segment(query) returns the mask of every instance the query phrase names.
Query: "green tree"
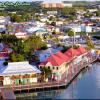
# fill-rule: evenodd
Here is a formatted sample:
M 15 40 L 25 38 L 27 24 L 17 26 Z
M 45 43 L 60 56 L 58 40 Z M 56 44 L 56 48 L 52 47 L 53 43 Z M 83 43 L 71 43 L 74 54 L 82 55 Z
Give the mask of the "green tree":
M 44 77 L 42 77 L 45 82 L 45 79 L 51 77 L 52 73 L 52 70 L 50 68 L 44 67 L 39 69 L 42 71 L 42 76 Z
M 87 33 L 85 32 L 81 32 L 78 34 L 82 37 L 85 37 Z
M 87 48 L 90 50 L 95 48 L 92 40 L 91 37 L 87 36 L 86 39 Z
M 24 20 L 22 15 L 19 15 L 15 13 L 14 14 L 10 14 L 11 20 L 13 22 L 23 22 Z
M 74 7 L 70 8 L 65 7 L 65 8 L 62 9 L 63 16 L 64 15 L 75 15 L 76 11 L 76 9 Z
M 46 45 L 39 36 L 33 35 L 32 37 L 31 35 L 27 41 L 32 49 L 33 47 L 34 49 L 35 50 L 40 49 L 42 47 Z
M 15 62 L 17 62 L 17 58 L 15 53 L 11 53 L 9 56 L 10 61 Z
M 17 54 L 17 61 L 24 61 L 25 60 L 23 55 L 21 54 Z
M 16 43 L 17 41 L 18 43 L 18 40 L 16 36 L 15 35 L 3 34 L 0 36 L 1 41 L 4 42 L 4 43 L 9 45 L 10 44 L 15 45 Z
M 96 13 L 96 16 L 100 16 L 100 11 L 99 9 Z
M 23 55 L 22 54 L 12 53 L 11 53 L 9 57 L 10 61 L 13 62 L 17 62 L 24 61 L 25 60 Z
M 7 35 L 2 35 L 0 36 L 0 40 L 5 43 L 5 44 L 10 46 L 10 49 L 11 47 L 14 53 L 10 54 L 10 60 L 14 62 L 15 61 L 20 61 L 27 60 L 31 59 L 34 52 L 34 50 L 41 49 L 43 47 L 47 47 L 46 42 L 45 44 L 39 36 L 37 36 L 33 35 L 28 38 L 27 40 L 17 39 L 16 36 L 12 35 L 11 35 L 5 34 Z
M 75 37 L 76 33 L 73 29 L 69 29 L 68 32 L 68 36 L 73 37 L 73 46 L 75 43 Z
M 13 32 L 13 26 L 11 25 L 7 25 L 6 27 L 8 32 Z

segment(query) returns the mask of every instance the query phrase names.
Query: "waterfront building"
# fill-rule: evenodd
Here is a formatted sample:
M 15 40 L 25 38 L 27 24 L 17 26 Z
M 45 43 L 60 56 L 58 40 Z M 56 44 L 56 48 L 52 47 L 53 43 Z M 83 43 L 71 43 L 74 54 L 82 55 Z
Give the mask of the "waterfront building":
M 60 51 L 58 52 L 54 54 L 53 54 L 49 57 L 43 62 L 38 66 L 41 67 L 46 67 L 51 69 L 52 71 L 52 78 L 55 80 L 61 80 L 61 79 L 65 73 L 66 72 L 67 72 L 69 66 L 67 64 L 71 59 L 65 55 Z
M 64 54 L 69 57 L 72 58 L 76 57 L 78 53 L 76 49 L 71 48 L 67 50 Z
M 21 85 L 30 84 L 36 82 L 37 82 L 37 74 L 41 73 L 41 72 L 36 66 L 30 65 L 27 61 L 21 62 L 9 62 L 8 65 L 4 65 L 4 60 L 1 60 L 0 63 L 0 85 L 4 85 L 2 86 L 9 85 Z
M 77 58 L 80 58 L 80 62 L 82 60 L 81 57 L 85 55 L 87 52 L 87 50 L 83 47 L 81 46 L 76 49 L 71 48 L 64 53 L 66 56 L 70 57 L 70 59 L 72 59 L 76 58 L 76 60 L 78 63 Z
M 45 67 L 51 69 L 52 71 L 52 78 L 54 78 L 56 80 L 61 80 L 65 72 L 67 73 L 65 74 L 67 74 L 70 67 L 70 65 L 74 64 L 78 64 L 83 61 L 84 62 L 89 60 L 84 56 L 87 54 L 87 50 L 83 47 L 81 46 L 76 49 L 71 48 L 64 53 L 60 52 L 60 51 L 54 54 L 53 54 L 44 61 L 40 63 L 39 67 L 42 68 L 40 67 Z
M 41 68 L 45 67 L 52 70 L 52 79 L 57 80 L 61 80 L 61 76 L 63 75 L 66 70 L 66 62 L 63 58 L 62 60 L 59 56 L 56 56 L 59 54 L 54 55 L 56 54 L 54 54 L 52 55 L 39 65 L 40 68 L 43 67 Z

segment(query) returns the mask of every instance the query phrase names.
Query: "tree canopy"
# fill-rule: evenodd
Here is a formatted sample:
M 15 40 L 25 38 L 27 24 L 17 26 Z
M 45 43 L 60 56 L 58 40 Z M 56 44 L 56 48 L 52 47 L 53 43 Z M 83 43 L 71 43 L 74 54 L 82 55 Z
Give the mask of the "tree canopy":
M 31 59 L 32 56 L 35 50 L 40 49 L 43 47 L 47 47 L 46 44 L 46 42 L 45 44 L 39 36 L 31 35 L 33 36 L 31 36 L 27 39 L 25 40 L 19 39 L 18 40 L 16 36 L 7 34 L 4 34 L 0 36 L 0 38 L 1 42 L 5 43 L 7 45 L 11 48 L 12 48 L 13 52 L 11 53 L 9 57 L 10 57 L 10 60 L 14 62 L 15 60 L 15 62 L 18 61 L 28 60 Z
M 95 48 L 93 42 L 89 36 L 86 37 L 87 48 L 90 50 Z
M 69 29 L 68 32 L 68 36 L 72 37 L 76 35 L 75 31 L 73 29 Z

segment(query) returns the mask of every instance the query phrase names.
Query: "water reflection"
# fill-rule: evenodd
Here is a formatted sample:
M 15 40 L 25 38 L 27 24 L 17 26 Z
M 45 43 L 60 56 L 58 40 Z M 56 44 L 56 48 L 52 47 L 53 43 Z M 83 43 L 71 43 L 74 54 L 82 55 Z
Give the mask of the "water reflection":
M 63 93 L 56 97 L 56 98 L 65 99 L 100 99 L 100 63 L 98 64 L 94 64 L 93 67 L 89 68 L 85 70 L 79 75 L 77 79 L 78 79 L 76 84 L 73 85 L 73 83 L 67 88 L 69 89 L 65 89 L 64 93 Z M 66 96 L 67 93 L 68 95 L 70 91 L 72 95 L 70 97 Z M 84 75 L 84 71 L 86 71 L 85 73 Z M 82 77 L 79 76 L 81 75 Z
M 25 95 L 23 97 L 24 100 L 28 98 L 29 99 L 99 99 L 100 97 L 100 63 L 97 63 L 92 66 L 93 67 L 87 68 L 83 71 L 80 74 L 71 84 L 67 89 L 52 90 L 43 92 L 30 93 L 30 95 L 28 94 L 24 94 Z M 20 94 L 19 98 L 22 95 L 23 95 L 23 94 L 22 94 Z

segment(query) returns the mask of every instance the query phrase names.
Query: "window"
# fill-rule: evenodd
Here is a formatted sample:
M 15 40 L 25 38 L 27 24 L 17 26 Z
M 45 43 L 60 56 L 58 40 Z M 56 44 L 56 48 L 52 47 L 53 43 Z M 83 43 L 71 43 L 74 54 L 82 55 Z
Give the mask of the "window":
M 58 71 L 58 66 L 57 69 Z
M 53 68 L 54 70 L 54 67 Z
M 49 7 L 52 8 L 52 4 L 49 4 Z
M 50 66 L 48 66 L 48 69 L 50 69 Z

